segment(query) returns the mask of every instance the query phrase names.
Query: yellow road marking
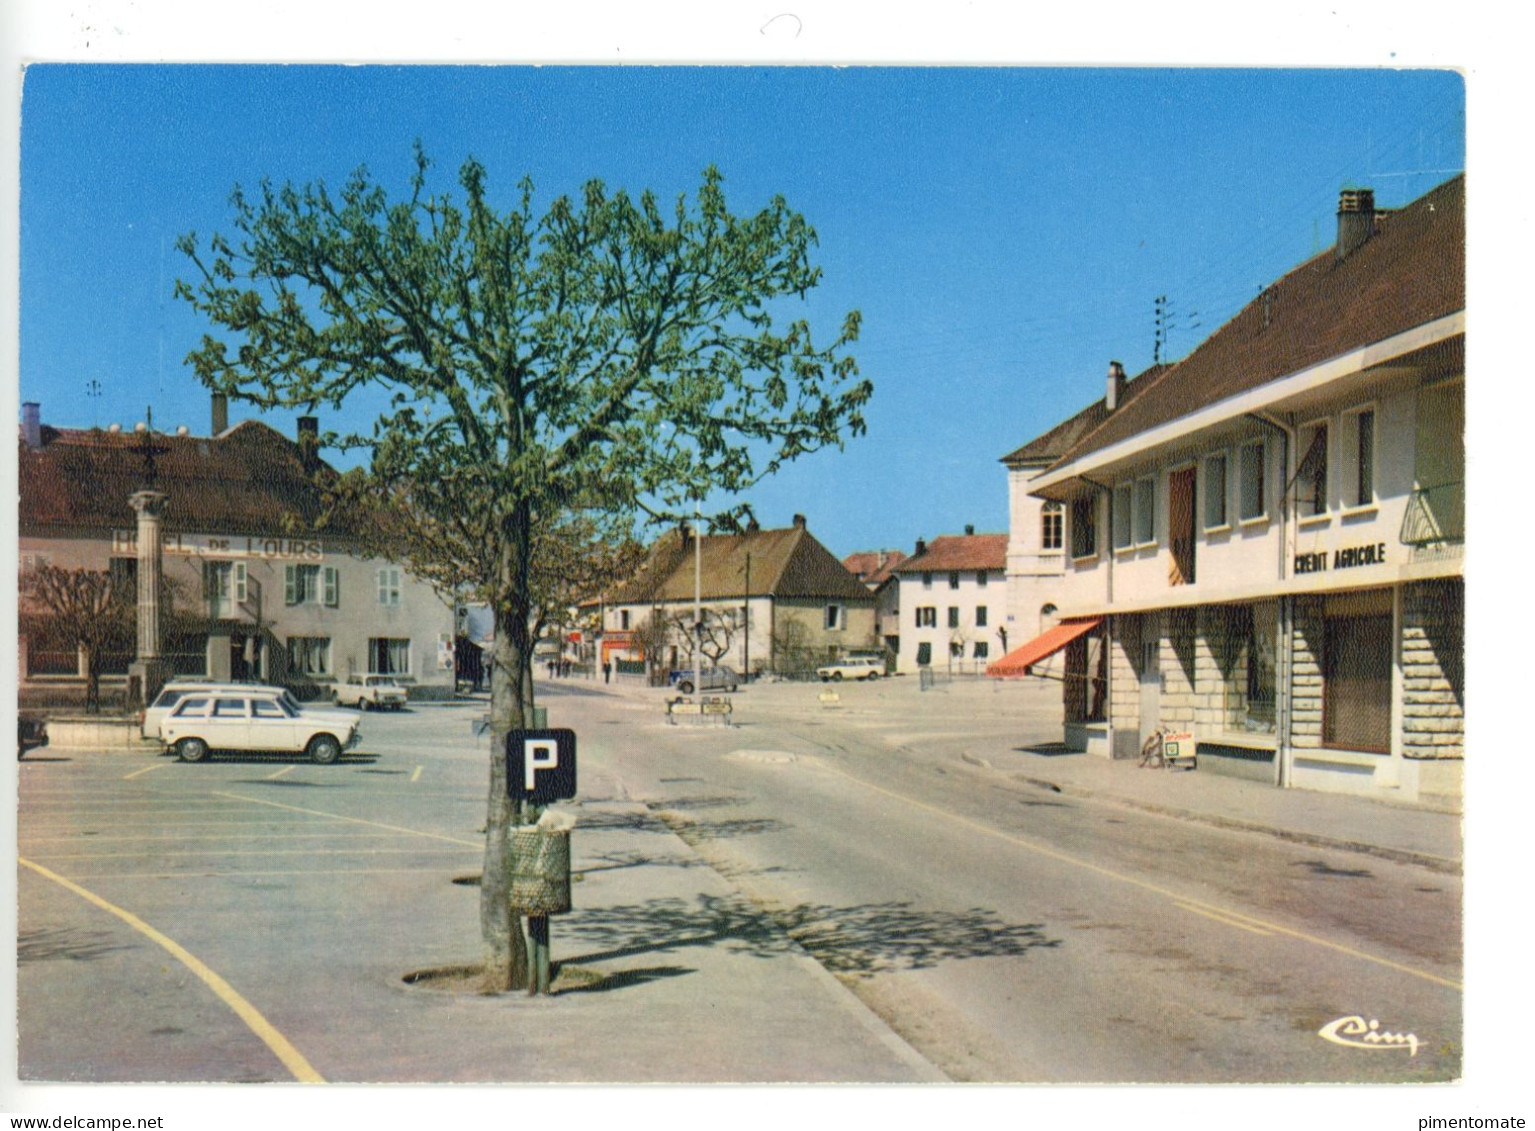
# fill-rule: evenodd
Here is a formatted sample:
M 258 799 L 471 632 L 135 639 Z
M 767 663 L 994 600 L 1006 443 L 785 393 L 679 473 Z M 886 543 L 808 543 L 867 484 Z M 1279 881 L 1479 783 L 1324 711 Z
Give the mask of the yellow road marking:
M 221 977 L 178 944 L 131 913 L 112 904 L 77 884 L 25 858 L 18 858 L 19 864 L 54 882 L 121 920 L 166 950 L 209 987 L 216 996 L 232 1009 L 255 1035 L 267 1046 L 299 1081 L 305 1083 L 325 1083 L 324 1079 L 285 1037 L 268 1022 L 262 1014 Z
M 166 763 L 161 762 L 149 765 L 124 776 L 122 780 L 130 780 L 153 771 L 164 768 Z
M 76 843 L 88 840 L 91 845 L 136 842 L 165 843 L 192 841 L 199 842 L 237 840 L 252 840 L 265 841 L 271 839 L 270 833 L 230 834 L 193 833 L 164 835 L 154 834 L 111 836 L 94 835 L 87 838 L 79 833 L 66 836 L 27 836 L 20 838 L 30 845 L 59 842 Z M 284 833 L 284 839 L 343 839 L 352 840 L 392 838 L 399 835 L 393 833 L 344 830 Z M 313 822 L 295 823 L 294 828 L 313 828 Z
M 1183 910 L 1197 914 L 1223 924 L 1261 935 L 1271 935 L 1270 931 L 1259 927 L 1250 925 L 1224 915 L 1220 915 L 1182 902 L 1175 902 L 1176 906 Z
M 273 877 L 348 876 L 384 875 L 423 875 L 419 867 L 406 868 L 306 869 L 280 869 L 224 871 L 202 871 L 114 872 L 77 874 L 73 878 L 78 881 L 105 879 L 117 880 L 152 879 L 158 880 L 195 878 L 202 879 Z
M 422 766 L 417 766 L 414 771 L 410 779 L 411 784 L 418 782 L 422 774 L 424 767 Z
M 289 765 L 268 776 L 266 780 L 276 780 L 293 771 L 297 766 Z
M 1200 908 L 1212 913 L 1237 918 L 1274 933 L 1284 935 L 1400 972 L 1458 991 L 1463 991 L 1463 984 L 1300 931 L 1240 913 L 1200 900 L 1196 900 L 1153 883 L 1126 875 L 1024 838 L 991 827 L 860 778 L 817 760 L 817 764 L 828 772 L 897 800 L 1029 851 L 1165 897 L 1176 903 L 1188 904 L 1190 910 Z
M 322 850 L 327 856 L 344 855 L 424 854 L 434 851 L 445 854 L 456 850 L 447 848 L 374 848 L 358 849 L 306 847 L 302 848 L 269 850 L 217 849 L 198 849 L 186 851 L 156 852 L 156 856 L 165 858 L 187 856 L 204 857 L 217 855 L 222 856 L 255 856 L 310 855 Z M 38 858 L 52 861 L 106 859 L 138 859 L 146 855 L 142 851 L 121 853 L 60 853 L 32 854 Z
M 225 797 L 253 804 L 267 806 L 277 809 L 402 833 L 433 839 L 441 840 L 454 844 L 483 848 L 483 842 L 466 840 L 439 834 L 366 820 L 323 811 L 288 805 L 268 800 L 224 793 L 216 793 L 215 796 Z

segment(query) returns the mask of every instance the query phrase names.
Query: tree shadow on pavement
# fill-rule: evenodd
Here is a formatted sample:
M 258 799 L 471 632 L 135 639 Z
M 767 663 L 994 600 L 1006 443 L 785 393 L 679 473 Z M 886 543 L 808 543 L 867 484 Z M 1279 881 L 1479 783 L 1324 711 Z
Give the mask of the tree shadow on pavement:
M 1008 924 L 983 908 L 956 912 L 921 909 L 906 901 L 843 907 L 805 903 L 765 910 L 736 898 L 701 895 L 693 902 L 672 898 L 601 909 L 562 920 L 560 935 L 600 949 L 563 961 L 587 963 L 696 946 L 724 946 L 733 952 L 765 959 L 793 951 L 791 939 L 833 973 L 862 977 L 887 972 L 933 968 L 943 962 L 974 958 L 1020 957 L 1037 948 L 1056 948 L 1062 940 L 1045 937 L 1041 924 Z

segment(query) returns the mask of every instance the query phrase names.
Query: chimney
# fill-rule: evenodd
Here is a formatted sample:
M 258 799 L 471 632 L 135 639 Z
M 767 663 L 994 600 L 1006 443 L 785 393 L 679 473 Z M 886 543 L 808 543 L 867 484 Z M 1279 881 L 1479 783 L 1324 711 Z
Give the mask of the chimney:
M 212 395 L 212 415 L 211 424 L 213 437 L 219 436 L 228 429 L 228 399 L 226 394 L 215 391 Z
M 25 444 L 29 450 L 38 450 L 42 447 L 40 416 L 40 404 L 36 402 L 24 402 L 22 406 L 22 433 Z
M 795 514 L 793 517 L 793 527 L 796 529 L 804 529 L 806 526 L 806 517 L 802 514 Z
M 1340 262 L 1366 242 L 1374 233 L 1376 214 L 1372 189 L 1345 189 L 1340 192 L 1338 211 L 1338 231 L 1335 249 L 1335 262 Z
M 306 471 L 313 471 L 318 463 L 319 438 L 317 416 L 305 415 L 297 418 L 297 441 L 300 448 L 302 462 Z
M 1110 362 L 1107 377 L 1107 385 L 1105 403 L 1107 410 L 1111 412 L 1117 408 L 1123 399 L 1123 392 L 1126 380 L 1122 364 L 1118 360 Z
M 914 557 L 918 557 L 924 554 L 926 550 L 926 543 L 924 539 L 920 537 L 916 540 L 915 547 Z
M 964 532 L 966 537 L 974 536 L 975 532 L 975 528 L 973 524 L 966 524 L 964 527 Z

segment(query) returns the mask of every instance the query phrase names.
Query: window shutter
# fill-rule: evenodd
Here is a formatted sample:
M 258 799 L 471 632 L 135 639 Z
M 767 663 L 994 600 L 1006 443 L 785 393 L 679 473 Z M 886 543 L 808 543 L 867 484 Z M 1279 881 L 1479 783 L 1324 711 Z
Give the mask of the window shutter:
M 388 570 L 380 567 L 377 571 L 378 604 L 383 605 L 388 605 Z
M 285 604 L 291 606 L 298 602 L 297 581 L 297 566 L 288 563 L 285 567 Z
M 324 590 L 324 605 L 331 607 L 339 606 L 339 575 L 336 567 L 325 566 L 323 570 Z
M 235 562 L 233 568 L 233 585 L 235 602 L 243 604 L 248 601 L 248 583 L 247 564 L 243 562 Z

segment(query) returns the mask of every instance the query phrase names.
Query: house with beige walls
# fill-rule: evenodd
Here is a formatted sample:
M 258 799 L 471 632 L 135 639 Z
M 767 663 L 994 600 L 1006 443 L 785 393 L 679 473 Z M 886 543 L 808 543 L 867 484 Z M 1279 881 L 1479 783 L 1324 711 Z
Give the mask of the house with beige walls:
M 1108 757 L 1134 757 L 1158 727 L 1195 735 L 1201 772 L 1229 773 L 1275 784 L 1429 803 L 1458 804 L 1464 757 L 1464 177 L 1456 177 L 1394 213 L 1378 210 L 1367 188 L 1340 194 L 1336 245 L 1278 279 L 1183 360 L 1127 383 L 1112 369 L 1106 397 L 1079 433 L 1045 466 L 1029 465 L 1017 452 L 1005 462 L 1029 496 L 1061 513 L 1059 573 L 1048 578 L 1056 622 L 991 667 L 995 676 L 1023 675 L 1057 652 L 1064 662 L 1063 725 L 1067 745 Z M 1038 601 L 1027 554 L 1033 503 L 1016 506 L 1011 576 L 1020 586 L 1016 616 Z

